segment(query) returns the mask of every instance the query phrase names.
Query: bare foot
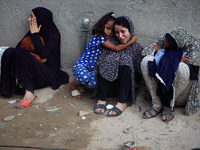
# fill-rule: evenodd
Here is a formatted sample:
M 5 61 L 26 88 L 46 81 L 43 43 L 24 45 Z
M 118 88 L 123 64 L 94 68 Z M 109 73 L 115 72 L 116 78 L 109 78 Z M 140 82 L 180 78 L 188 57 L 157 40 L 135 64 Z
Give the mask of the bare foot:
M 97 113 L 104 113 L 104 109 L 100 108 L 98 108 L 94 111 Z M 98 100 L 97 104 L 101 104 L 106 105 L 106 101 L 104 101 Z
M 127 108 L 127 103 L 122 103 L 118 102 L 115 107 L 119 108 L 122 112 Z M 117 115 L 114 111 L 110 111 L 109 114 L 111 116 L 116 116 Z

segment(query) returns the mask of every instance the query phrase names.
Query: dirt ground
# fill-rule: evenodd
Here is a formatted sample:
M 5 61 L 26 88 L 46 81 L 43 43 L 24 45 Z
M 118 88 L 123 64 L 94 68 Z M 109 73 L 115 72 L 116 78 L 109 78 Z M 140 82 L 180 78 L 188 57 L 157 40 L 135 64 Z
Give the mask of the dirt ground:
M 43 103 L 35 102 L 31 107 L 23 109 L 17 109 L 13 107 L 17 104 L 16 103 L 12 104 L 6 103 L 10 100 L 23 98 L 22 96 L 16 95 L 9 99 L 0 96 L 0 150 L 7 150 L 52 149 L 74 149 L 99 150 L 103 149 L 110 150 L 121 150 L 124 142 L 133 141 L 136 143 L 137 150 L 189 150 L 193 148 L 200 148 L 200 111 L 190 117 L 183 115 L 184 109 L 183 107 L 175 108 L 175 117 L 170 123 L 165 123 L 161 121 L 161 115 L 151 119 L 143 119 L 142 114 L 151 104 L 149 100 L 144 99 L 145 93 L 144 87 L 142 84 L 137 93 L 137 100 L 135 104 L 127 108 L 119 117 L 107 117 L 104 115 L 98 115 L 94 114 L 93 110 L 96 100 L 88 98 L 92 92 L 88 89 L 84 95 L 83 99 L 79 100 L 72 98 L 69 91 L 69 84 L 60 87 L 53 96 L 52 98 L 48 99 Z M 9 121 L 3 121 L 6 116 L 15 116 L 15 118 Z M 116 101 L 112 101 L 108 103 L 114 105 Z M 49 107 L 56 107 L 48 111 L 47 108 Z

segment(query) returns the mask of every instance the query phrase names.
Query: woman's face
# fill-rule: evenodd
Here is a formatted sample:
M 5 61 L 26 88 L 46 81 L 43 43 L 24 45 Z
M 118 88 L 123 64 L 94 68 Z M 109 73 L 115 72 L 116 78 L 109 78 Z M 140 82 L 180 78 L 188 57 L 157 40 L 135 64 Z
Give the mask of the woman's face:
M 29 25 L 33 19 L 37 19 L 36 18 L 33 12 L 32 12 L 29 18 L 28 19 Z
M 115 25 L 115 34 L 117 38 L 118 38 L 121 43 L 127 43 L 130 38 L 130 33 L 128 29 L 128 28 L 123 27 L 120 25 Z
M 171 49 L 171 46 L 165 37 L 164 42 L 164 48 L 167 49 Z
M 108 21 L 105 25 L 104 32 L 106 36 L 106 38 L 111 38 L 113 35 L 113 30 L 114 22 L 115 21 L 112 20 Z

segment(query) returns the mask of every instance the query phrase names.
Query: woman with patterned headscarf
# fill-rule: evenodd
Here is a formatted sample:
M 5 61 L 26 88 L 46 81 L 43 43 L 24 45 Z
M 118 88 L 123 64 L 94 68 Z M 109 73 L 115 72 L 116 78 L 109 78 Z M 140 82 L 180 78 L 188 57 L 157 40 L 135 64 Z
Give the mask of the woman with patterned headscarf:
M 105 106 L 107 101 L 113 99 L 117 99 L 118 103 L 109 111 L 108 116 L 118 116 L 125 110 L 127 106 L 129 106 L 134 103 L 136 99 L 135 92 L 136 85 L 135 78 L 140 77 L 141 70 L 140 67 L 140 63 L 143 57 L 141 55 L 143 48 L 140 44 L 136 43 L 130 46 L 119 52 L 115 52 L 110 50 L 106 48 L 103 48 L 102 52 L 96 64 L 96 70 L 98 77 L 97 89 L 96 98 L 98 101 L 94 108 L 95 113 L 100 114 L 104 114 L 105 110 Z M 109 40 L 116 45 L 128 42 L 134 35 L 134 29 L 132 21 L 126 16 L 121 16 L 123 17 L 118 17 L 115 21 L 114 26 L 115 36 Z
M 58 89 L 61 84 L 67 84 L 69 80 L 69 77 L 67 73 L 60 70 L 60 33 L 53 21 L 53 16 L 51 11 L 47 9 L 42 7 L 34 8 L 28 20 L 30 28 L 30 30 L 24 37 L 17 45 L 16 48 L 8 48 L 3 54 L 2 59 L 1 74 L 1 78 L 0 93 L 5 96 L 10 97 L 19 90 L 19 86 L 25 89 L 25 94 L 23 98 L 16 106 L 16 108 L 22 108 L 30 106 L 38 97 L 34 94 L 34 90 L 45 87 L 50 86 L 55 90 Z
M 174 106 L 185 106 L 185 114 L 190 115 L 198 111 L 200 105 L 200 101 L 198 95 L 199 88 L 198 77 L 199 68 L 198 65 L 200 54 L 200 50 L 199 43 L 200 45 L 200 40 L 195 37 L 191 36 L 188 31 L 180 27 L 178 27 L 173 29 L 168 33 L 164 36 L 160 37 L 157 41 L 144 49 L 143 53 L 146 57 L 142 60 L 141 67 L 146 86 L 151 96 L 153 106 L 145 111 L 143 114 L 144 119 L 148 119 L 154 117 L 162 111 L 162 121 L 167 122 L 171 121 L 174 117 Z M 157 53 L 155 56 L 152 55 L 155 49 Z

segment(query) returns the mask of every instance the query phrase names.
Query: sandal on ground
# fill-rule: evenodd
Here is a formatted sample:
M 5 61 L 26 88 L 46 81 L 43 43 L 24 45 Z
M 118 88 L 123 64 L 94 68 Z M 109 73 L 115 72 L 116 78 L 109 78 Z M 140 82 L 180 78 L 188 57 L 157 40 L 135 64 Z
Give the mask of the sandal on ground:
M 114 106 L 112 109 L 111 108 L 107 115 L 109 117 L 115 117 L 121 115 L 122 111 L 118 108 Z M 112 111 L 116 113 L 116 115 L 110 115 L 108 114 Z
M 35 96 L 32 102 L 27 101 L 29 100 L 24 99 L 24 98 L 20 100 L 19 104 L 22 104 L 23 106 L 28 108 L 29 107 L 36 101 L 39 99 L 37 98 L 39 97 Z M 20 108 L 16 106 L 15 106 L 15 108 Z
M 106 107 L 104 104 L 97 104 L 94 106 L 94 112 L 97 114 L 103 115 L 105 113 Z M 97 109 L 103 109 L 105 111 L 103 112 L 96 112 L 95 110 Z
M 77 99 L 81 99 L 83 97 L 81 93 L 80 93 L 78 89 L 74 90 L 73 91 L 71 87 L 72 85 L 71 84 L 73 83 L 70 83 L 70 90 L 72 97 L 76 98 Z
M 161 111 L 162 110 L 158 111 L 151 107 L 147 109 L 143 114 L 143 118 L 145 119 L 149 119 L 154 117 L 158 115 Z M 145 114 L 147 111 L 151 116 L 152 117 L 147 117 Z
M 163 116 L 169 115 L 167 116 L 172 116 L 172 118 L 170 119 L 163 120 L 162 118 L 163 123 L 164 122 L 168 122 L 171 121 L 174 117 L 175 113 L 174 110 L 168 109 L 163 109 L 162 113 L 162 117 L 163 119 Z

